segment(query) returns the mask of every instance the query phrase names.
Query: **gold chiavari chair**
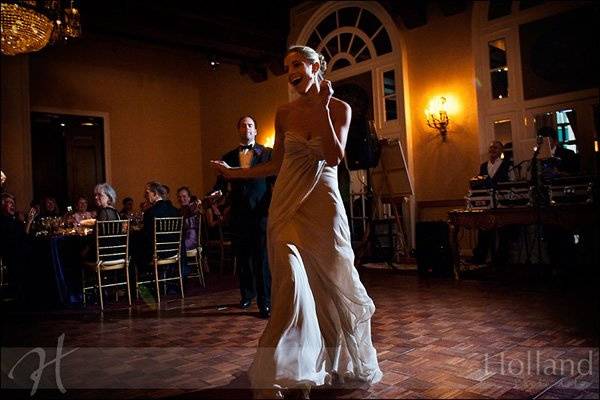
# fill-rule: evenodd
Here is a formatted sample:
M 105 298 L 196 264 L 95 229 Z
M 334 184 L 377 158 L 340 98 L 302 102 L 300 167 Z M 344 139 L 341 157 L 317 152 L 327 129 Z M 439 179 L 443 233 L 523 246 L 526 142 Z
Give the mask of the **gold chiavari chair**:
M 84 307 L 86 304 L 86 291 L 91 290 L 97 290 L 100 301 L 101 310 L 104 310 L 103 290 L 109 287 L 122 286 L 126 286 L 129 304 L 131 307 L 130 279 L 129 278 L 129 220 L 115 220 L 111 221 L 96 221 L 95 230 L 96 257 L 95 261 L 85 262 L 82 271 L 83 293 L 83 299 Z M 111 283 L 102 283 L 106 273 L 122 270 L 125 272 L 125 280 Z M 94 272 L 96 282 L 88 281 L 88 277 L 86 272 Z
M 201 235 L 202 217 L 198 214 L 196 219 L 197 223 L 196 229 L 198 242 L 196 248 L 188 250 L 186 250 L 187 265 L 191 268 L 195 267 L 196 270 L 195 273 L 190 273 L 187 277 L 193 278 L 198 277 L 200 284 L 204 287 L 206 287 L 204 275 L 204 265 L 203 250 L 201 240 Z
M 175 280 L 179 280 L 181 295 L 184 299 L 184 294 L 181 267 L 181 248 L 183 221 L 183 217 L 166 217 L 164 218 L 154 218 L 154 225 L 153 254 L 151 264 L 153 268 L 154 275 L 154 279 L 141 281 L 136 268 L 136 293 L 139 298 L 140 285 L 146 284 L 154 282 L 156 286 L 157 296 L 157 302 L 160 302 L 160 284 Z M 167 276 L 168 266 L 177 265 L 176 276 Z M 163 278 L 159 277 L 159 268 L 163 269 Z

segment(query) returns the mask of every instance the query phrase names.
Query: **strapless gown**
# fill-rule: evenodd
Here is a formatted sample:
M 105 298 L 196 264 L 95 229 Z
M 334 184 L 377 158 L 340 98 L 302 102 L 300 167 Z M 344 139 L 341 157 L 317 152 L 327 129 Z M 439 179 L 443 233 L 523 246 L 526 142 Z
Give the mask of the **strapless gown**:
M 347 218 L 338 187 L 337 168 L 326 165 L 321 149 L 320 136 L 308 140 L 298 134 L 288 131 L 285 135 L 285 150 L 283 162 L 274 188 L 268 223 L 268 250 L 272 281 L 272 315 L 260 339 L 257 353 L 248 373 L 253 389 L 292 388 L 323 385 L 330 382 L 334 374 L 342 381 L 349 378 L 372 383 L 378 382 L 382 377 L 378 364 L 376 351 L 372 344 L 370 320 L 375 310 L 373 302 L 367 293 L 354 266 L 354 258 Z

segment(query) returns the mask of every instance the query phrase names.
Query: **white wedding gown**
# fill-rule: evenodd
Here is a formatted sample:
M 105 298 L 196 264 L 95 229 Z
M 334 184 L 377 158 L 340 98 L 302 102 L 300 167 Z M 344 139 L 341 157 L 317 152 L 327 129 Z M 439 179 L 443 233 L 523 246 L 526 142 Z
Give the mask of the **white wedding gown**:
M 354 258 L 346 214 L 338 189 L 337 167 L 327 166 L 322 155 L 320 137 L 315 137 L 310 140 L 288 131 L 285 135 L 285 155 L 276 183 L 269 212 L 268 233 L 268 250 L 272 281 L 272 315 L 260 340 L 258 350 L 249 372 L 252 387 L 257 390 L 317 386 L 330 382 L 334 373 L 342 380 L 349 378 L 372 383 L 377 382 L 383 377 L 378 365 L 376 351 L 372 344 L 370 320 L 376 308 L 363 286 L 353 264 Z

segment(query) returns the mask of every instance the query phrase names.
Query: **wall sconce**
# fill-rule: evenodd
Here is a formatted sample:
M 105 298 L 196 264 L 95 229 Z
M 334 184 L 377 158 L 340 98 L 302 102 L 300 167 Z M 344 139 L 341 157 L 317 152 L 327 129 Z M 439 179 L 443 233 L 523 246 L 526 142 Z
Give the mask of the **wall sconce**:
M 433 102 L 438 104 L 432 104 L 425 110 L 426 118 L 427 123 L 429 127 L 435 128 L 441 136 L 443 141 L 445 141 L 447 133 L 447 128 L 449 124 L 449 119 L 446 108 L 446 98 L 442 96 L 435 102 Z

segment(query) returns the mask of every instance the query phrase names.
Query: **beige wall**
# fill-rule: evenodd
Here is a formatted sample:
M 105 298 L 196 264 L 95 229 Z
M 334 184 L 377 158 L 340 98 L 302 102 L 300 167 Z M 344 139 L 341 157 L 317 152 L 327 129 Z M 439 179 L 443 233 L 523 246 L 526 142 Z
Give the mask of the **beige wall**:
M 457 199 L 464 197 L 468 187 L 468 179 L 477 173 L 479 160 L 478 148 L 479 138 L 477 130 L 477 108 L 476 104 L 474 59 L 471 48 L 471 13 L 467 12 L 448 17 L 441 16 L 438 7 L 430 7 L 427 25 L 422 27 L 402 32 L 406 40 L 410 98 L 410 109 L 406 111 L 411 115 L 414 156 L 416 197 L 418 201 Z M 453 113 L 449 112 L 450 124 L 446 142 L 442 142 L 440 136 L 431 128 L 426 125 L 424 112 L 431 98 L 450 95 L 456 102 L 457 110 Z
M 0 145 L 0 168 L 5 172 L 7 179 L 5 186 L 5 190 L 15 195 L 18 209 L 23 209 L 28 205 L 32 195 L 32 183 L 30 155 L 31 151 L 30 143 L 29 94 L 29 64 L 26 56 L 9 57 L 1 55 L 1 73 L 2 81 L 0 87 L 1 106 Z
M 68 46 L 48 49 L 30 57 L 31 108 L 52 108 L 64 110 L 80 110 L 107 113 L 110 131 L 109 150 L 112 175 L 110 181 L 115 187 L 120 199 L 130 195 L 138 203 L 143 200 L 143 190 L 145 182 L 156 179 L 170 186 L 172 190 L 185 184 L 198 191 L 202 186 L 201 117 L 201 99 L 198 82 L 203 73 L 200 58 L 162 48 L 154 49 L 146 46 L 94 41 L 82 41 Z
M 94 41 L 46 51 L 31 58 L 31 108 L 47 108 L 108 113 L 110 134 L 110 159 L 113 183 L 121 199 L 130 195 L 138 203 L 142 200 L 143 186 L 148 180 L 155 179 L 167 184 L 173 190 L 182 185 L 188 185 L 196 193 L 203 194 L 211 188 L 216 177 L 208 161 L 219 157 L 240 143 L 235 128 L 236 120 L 243 114 L 251 114 L 256 117 L 259 129 L 258 142 L 271 144 L 274 134 L 274 118 L 277 105 L 287 101 L 287 77 L 271 77 L 264 83 L 254 83 L 248 76 L 240 74 L 239 67 L 223 64 L 214 71 L 209 69 L 204 57 L 159 48 L 137 45 Z

